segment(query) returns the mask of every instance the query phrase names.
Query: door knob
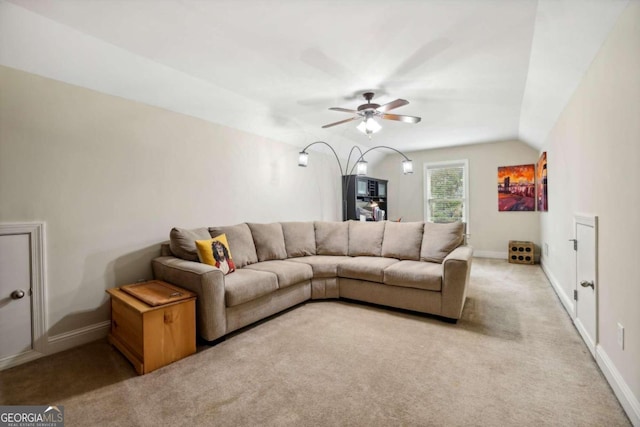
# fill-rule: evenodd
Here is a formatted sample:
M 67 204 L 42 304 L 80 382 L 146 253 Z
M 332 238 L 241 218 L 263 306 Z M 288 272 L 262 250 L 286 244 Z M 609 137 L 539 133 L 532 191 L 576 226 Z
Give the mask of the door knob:
M 590 288 L 595 289 L 594 286 L 594 282 L 592 281 L 581 281 L 580 284 L 583 287 L 592 287 Z
M 20 299 L 24 297 L 25 296 L 25 292 L 22 290 L 21 289 L 17 289 L 12 292 L 10 296 L 11 296 L 12 299 Z

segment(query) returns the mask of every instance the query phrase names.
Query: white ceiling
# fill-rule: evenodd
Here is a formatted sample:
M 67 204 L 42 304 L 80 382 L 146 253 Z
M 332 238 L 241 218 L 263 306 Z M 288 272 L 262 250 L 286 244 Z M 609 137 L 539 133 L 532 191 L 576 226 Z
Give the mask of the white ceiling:
M 337 146 L 388 145 L 404 151 L 518 138 L 539 149 L 628 0 L 393 0 L 365 0 L 320 1 L 298 0 L 164 1 L 0 0 L 0 64 L 190 115 L 302 147 L 319 139 Z M 322 125 L 348 118 L 349 114 L 329 111 L 329 107 L 353 108 L 362 103 L 361 92 L 373 89 L 380 104 L 402 97 L 411 103 L 392 112 L 423 117 L 417 125 L 382 120 L 383 129 L 370 140 L 355 129 L 356 122 L 321 130 Z

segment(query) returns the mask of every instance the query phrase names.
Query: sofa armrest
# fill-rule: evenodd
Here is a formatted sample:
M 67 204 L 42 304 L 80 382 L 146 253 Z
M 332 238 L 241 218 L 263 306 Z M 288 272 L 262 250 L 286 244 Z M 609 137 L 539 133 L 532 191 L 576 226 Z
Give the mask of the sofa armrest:
M 464 304 L 470 275 L 472 260 L 473 248 L 469 246 L 460 246 L 447 255 L 443 262 L 442 306 L 441 314 L 446 317 L 456 319 L 460 319 Z
M 180 259 L 172 256 L 163 256 L 153 259 L 152 264 L 154 278 L 170 283 L 193 292 L 197 294 L 197 325 L 199 335 L 206 340 L 211 341 L 226 335 L 226 316 L 224 276 L 221 270 L 206 264 Z

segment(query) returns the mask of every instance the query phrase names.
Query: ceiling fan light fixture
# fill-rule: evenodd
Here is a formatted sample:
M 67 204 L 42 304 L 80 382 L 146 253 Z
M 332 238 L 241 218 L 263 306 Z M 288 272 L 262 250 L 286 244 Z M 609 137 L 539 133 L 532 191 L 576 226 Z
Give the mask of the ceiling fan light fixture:
M 328 110 L 350 113 L 353 115 L 350 118 L 322 126 L 323 129 L 361 119 L 363 120 L 358 124 L 357 129 L 371 138 L 372 134 L 380 131 L 382 127 L 375 118 L 398 121 L 408 123 L 417 123 L 421 121 L 421 117 L 393 114 L 388 113 L 389 111 L 410 104 L 407 100 L 401 99 L 397 99 L 383 105 L 372 103 L 374 92 L 366 92 L 363 95 L 367 102 L 357 107 L 357 109 L 350 109 L 339 107 L 332 107 Z
M 372 117 L 370 117 L 366 119 L 366 129 L 372 133 L 375 133 L 382 129 L 381 125 Z
M 374 119 L 372 113 L 367 113 L 367 114 L 361 123 L 357 127 L 358 130 L 367 135 L 370 135 L 377 132 L 382 128 L 380 124 Z

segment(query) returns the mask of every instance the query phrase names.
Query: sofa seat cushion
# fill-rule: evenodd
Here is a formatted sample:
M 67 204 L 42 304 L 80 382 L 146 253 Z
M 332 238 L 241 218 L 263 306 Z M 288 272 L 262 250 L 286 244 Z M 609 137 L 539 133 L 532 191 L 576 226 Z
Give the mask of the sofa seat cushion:
M 294 262 L 279 260 L 272 260 L 249 265 L 244 268 L 260 271 L 270 272 L 276 275 L 278 280 L 278 288 L 284 288 L 299 283 L 303 281 L 310 280 L 313 276 L 312 268 L 308 265 Z
M 384 270 L 390 266 L 399 262 L 399 260 L 391 258 L 362 256 L 360 257 L 355 257 L 347 261 L 340 263 L 338 267 L 338 276 L 342 278 L 347 278 L 363 280 L 382 283 L 384 275 Z
M 225 276 L 225 302 L 227 307 L 239 305 L 271 293 L 278 289 L 278 281 L 277 276 L 273 273 L 245 268 L 238 269 L 232 274 Z
M 420 289 L 434 291 L 441 291 L 442 287 L 442 283 L 443 265 L 437 263 L 417 261 L 404 260 L 390 266 L 384 270 L 384 283 L 390 285 Z
M 338 265 L 342 262 L 348 261 L 353 258 L 347 256 L 343 256 L 312 255 L 314 256 L 308 256 L 290 259 L 287 261 L 292 262 L 304 263 L 311 266 L 313 273 L 313 278 L 335 278 L 338 274 Z

